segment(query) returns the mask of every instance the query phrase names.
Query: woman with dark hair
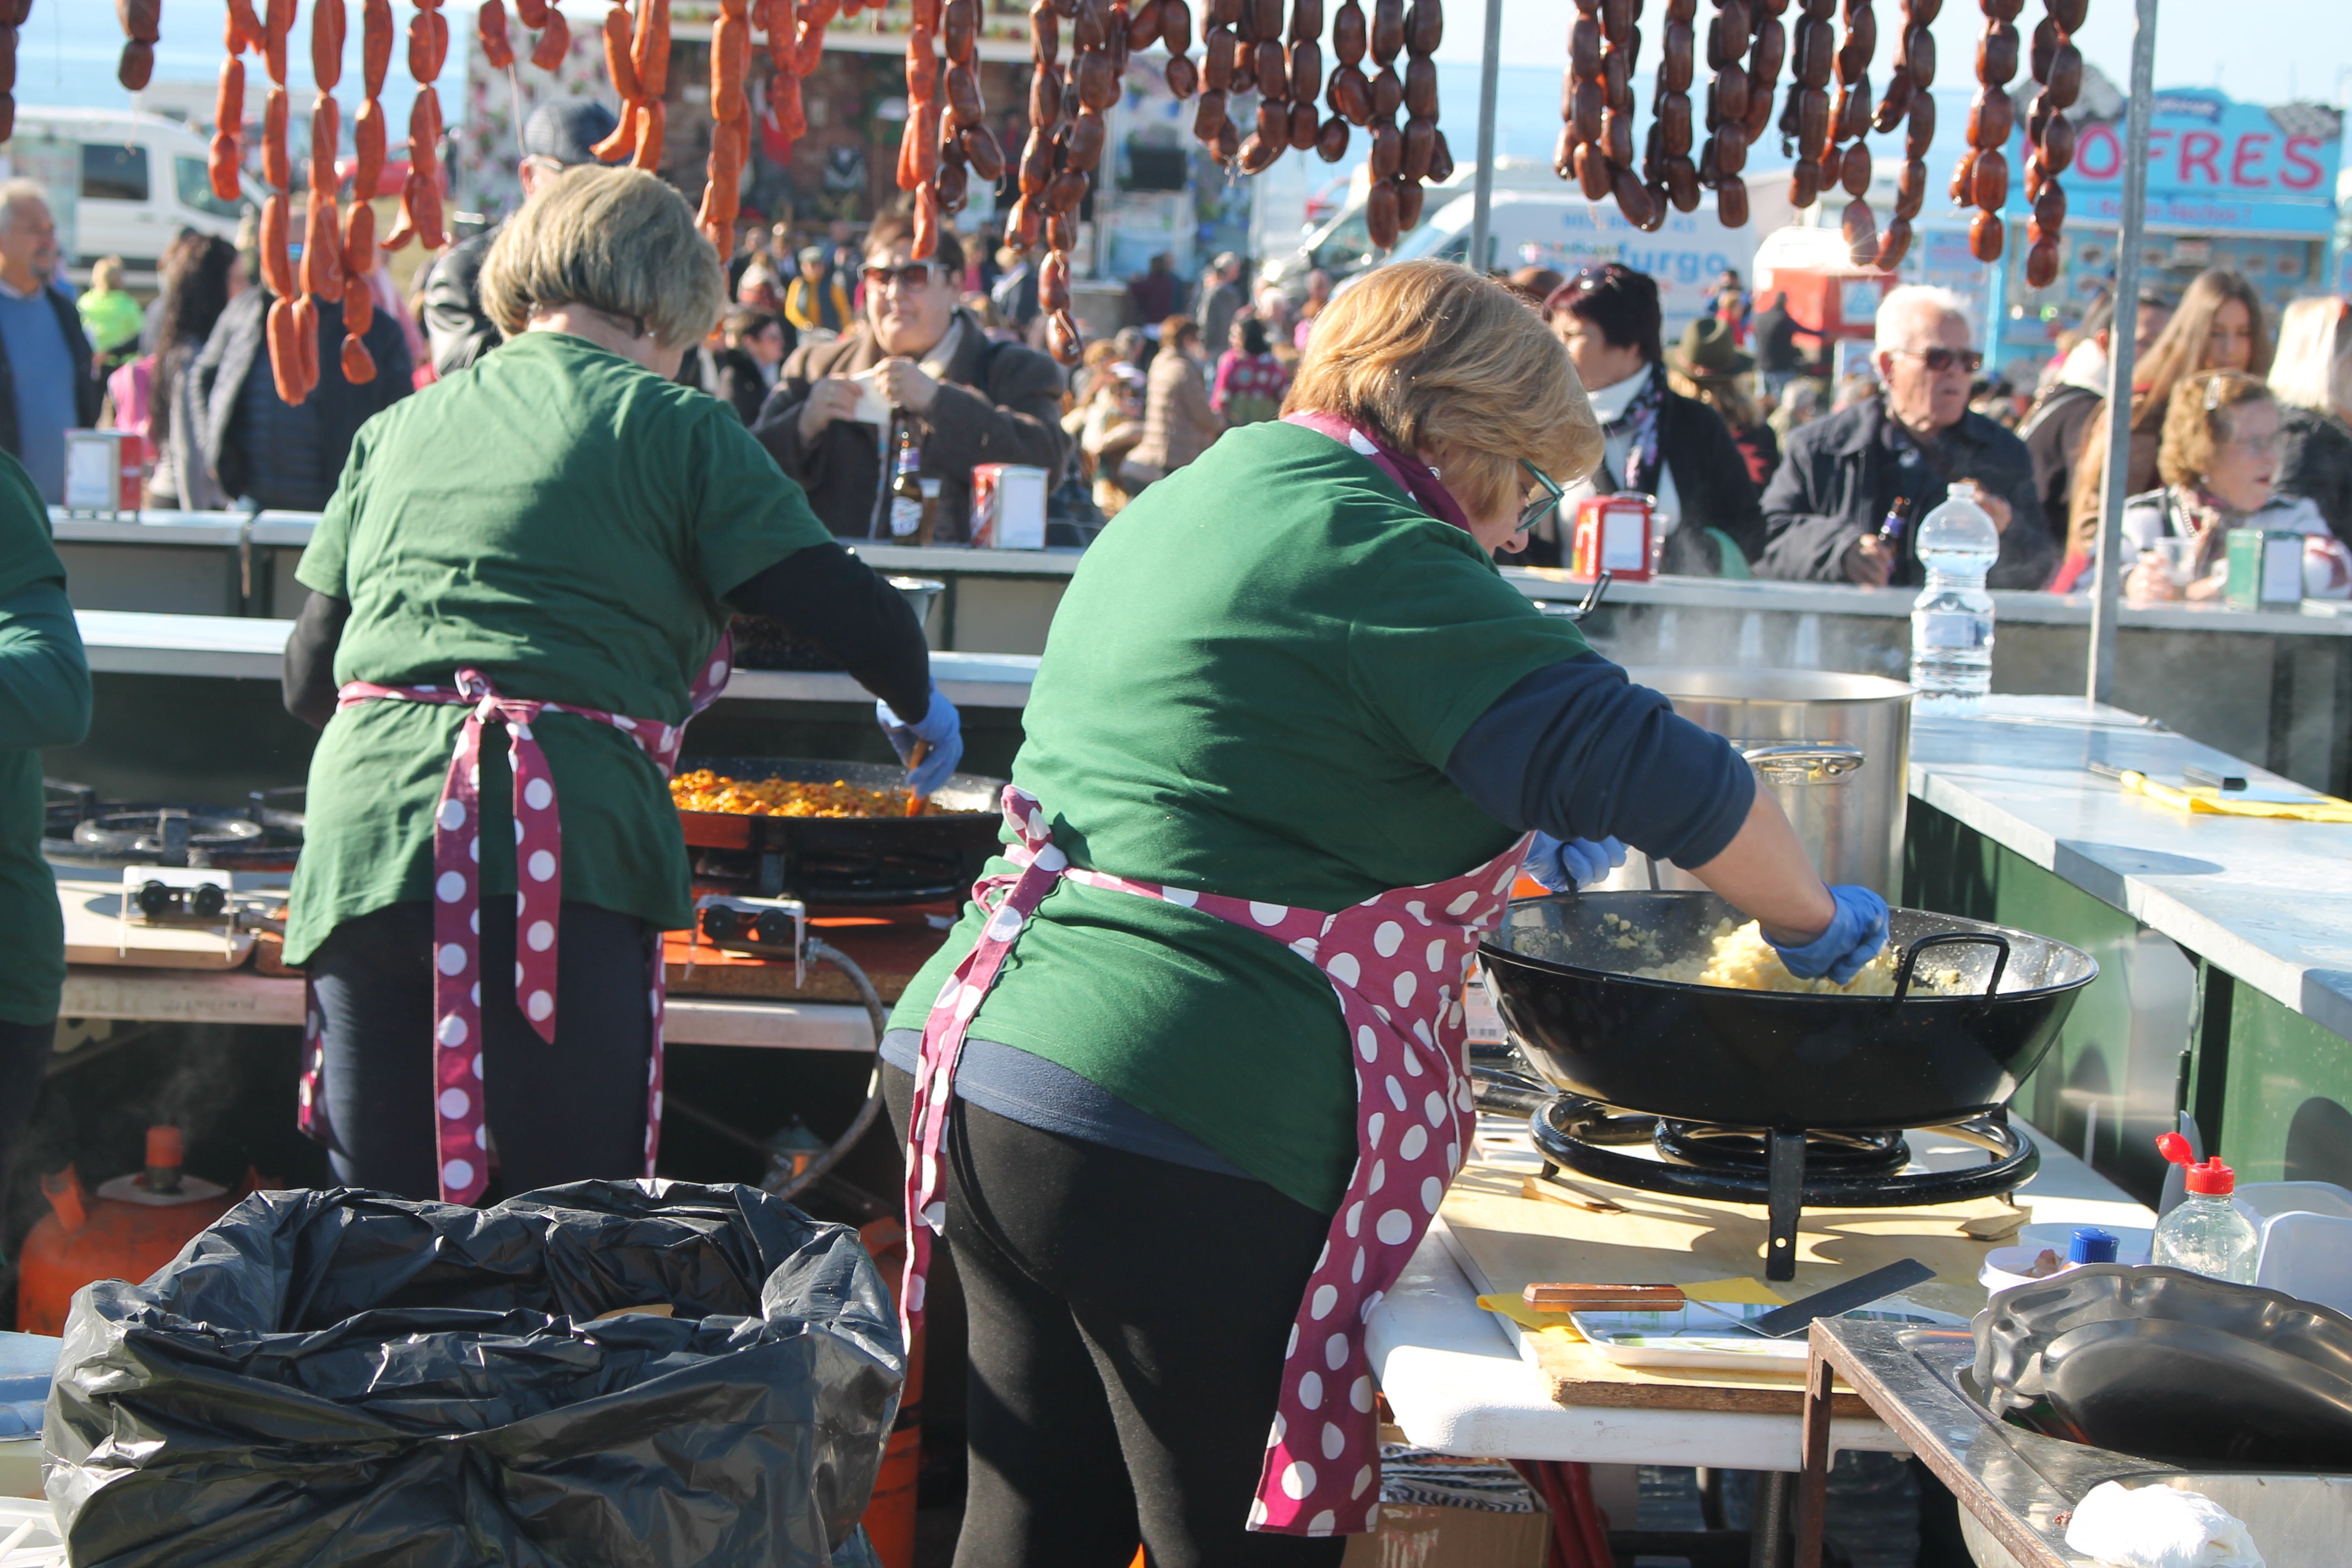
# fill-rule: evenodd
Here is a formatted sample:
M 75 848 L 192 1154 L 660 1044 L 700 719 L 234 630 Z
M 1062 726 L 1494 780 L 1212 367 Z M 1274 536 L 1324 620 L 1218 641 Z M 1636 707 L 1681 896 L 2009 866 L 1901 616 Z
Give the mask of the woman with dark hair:
M 2200 274 L 2185 290 L 2178 310 L 2134 374 L 2130 441 L 2126 493 L 2132 497 L 2158 487 L 2158 458 L 2172 393 L 2181 381 L 2203 370 L 2224 370 L 2265 377 L 2273 359 L 2273 345 L 2260 298 L 2244 277 L 2233 271 L 2212 269 Z M 2103 489 L 2108 445 L 2104 412 L 2088 416 L 2085 438 L 2075 464 L 2064 563 L 2056 584 L 2062 592 L 2074 581 L 2095 549 L 2103 505 Z
M 1561 565 L 1576 503 L 1586 495 L 1632 491 L 1655 496 L 1664 538 L 1662 570 L 1686 575 L 1748 575 L 1745 567 L 1764 550 L 1765 533 L 1757 485 L 1728 426 L 1711 407 L 1671 390 L 1663 363 L 1661 307 L 1655 279 L 1619 263 L 1581 269 L 1550 295 L 1543 317 L 1567 349 L 1602 427 L 1608 448 L 1601 470 L 1569 494 L 1557 519 L 1530 538 L 1528 564 Z
M 149 439 L 158 455 L 146 489 L 150 504 L 165 509 L 208 510 L 224 509 L 228 500 L 203 459 L 204 406 L 189 370 L 203 349 L 214 325 L 241 285 L 236 248 L 224 238 L 184 230 L 170 245 L 158 268 L 163 292 L 151 401 Z
M 1290 374 L 1273 353 L 1265 323 L 1255 316 L 1237 316 L 1230 331 L 1230 345 L 1219 358 L 1210 403 L 1230 426 L 1277 418 Z

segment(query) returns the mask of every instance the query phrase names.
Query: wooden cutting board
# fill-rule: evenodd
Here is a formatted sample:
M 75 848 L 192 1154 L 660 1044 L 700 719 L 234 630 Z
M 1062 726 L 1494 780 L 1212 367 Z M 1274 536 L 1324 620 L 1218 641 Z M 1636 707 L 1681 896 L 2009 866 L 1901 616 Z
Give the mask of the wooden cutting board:
M 1480 1294 L 1517 1296 L 1532 1281 L 1697 1284 L 1741 1277 L 1762 1281 L 1766 1223 L 1762 1207 L 1647 1194 L 1568 1174 L 1564 1179 L 1620 1206 L 1622 1212 L 1601 1213 L 1522 1196 L 1525 1169 L 1474 1162 L 1455 1180 L 1440 1212 L 1444 1238 Z M 1987 1296 L 1975 1277 L 1990 1243 L 1970 1238 L 1960 1226 L 2014 1215 L 2016 1211 L 1998 1198 L 1933 1207 L 1805 1211 L 1801 1220 L 1797 1278 L 1770 1287 L 1789 1301 L 1908 1257 L 1936 1269 L 1937 1278 L 1903 1294 L 1920 1306 L 1968 1317 L 1982 1308 Z M 1797 1415 L 1802 1408 L 1802 1376 L 1622 1366 L 1566 1331 L 1519 1331 L 1558 1403 Z M 1838 1415 L 1867 1415 L 1859 1399 L 1841 1395 Z
M 65 931 L 66 962 L 78 964 L 215 970 L 236 969 L 245 963 L 255 948 L 252 932 L 226 932 L 219 927 L 152 925 L 118 920 L 123 887 L 119 878 L 106 881 L 58 879 L 58 889 Z

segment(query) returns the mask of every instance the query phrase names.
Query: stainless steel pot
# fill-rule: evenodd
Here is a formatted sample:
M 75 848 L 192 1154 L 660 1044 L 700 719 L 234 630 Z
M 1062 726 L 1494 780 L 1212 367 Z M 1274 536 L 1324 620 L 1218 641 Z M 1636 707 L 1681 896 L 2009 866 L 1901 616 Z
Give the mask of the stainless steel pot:
M 1870 886 L 1893 902 L 1899 902 L 1903 844 L 1906 823 L 1908 735 L 1913 689 L 1878 677 L 1818 671 L 1732 668 L 1633 668 L 1629 678 L 1668 695 L 1678 714 L 1738 746 L 1786 813 L 1826 881 Z M 1697 889 L 1704 885 L 1678 867 L 1629 850 L 1627 865 L 1601 886 L 1611 889 Z

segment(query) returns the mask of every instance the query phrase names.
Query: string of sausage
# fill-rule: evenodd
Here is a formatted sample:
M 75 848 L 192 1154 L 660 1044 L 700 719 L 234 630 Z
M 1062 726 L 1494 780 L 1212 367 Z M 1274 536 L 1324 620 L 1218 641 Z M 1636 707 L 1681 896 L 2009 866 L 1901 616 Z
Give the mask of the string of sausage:
M 13 93 L 16 71 L 17 30 L 28 18 L 34 0 L 0 0 L 0 142 L 12 136 L 15 108 Z
M 1748 151 L 1768 129 L 1776 80 L 1786 54 L 1786 29 L 1780 18 L 1790 0 L 1745 0 L 1744 8 L 1729 0 L 1717 0 L 1718 13 L 1710 28 L 1706 56 L 1714 73 L 1706 100 L 1706 120 L 1707 137 L 1697 162 L 1696 184 L 1716 191 L 1718 220 L 1729 227 L 1744 226 L 1750 216 L 1744 173 Z M 1662 79 L 1695 50 L 1695 40 L 1685 39 L 1671 24 L 1666 32 Z
M 607 68 L 621 104 L 616 130 L 591 150 L 599 160 L 608 163 L 626 159 L 639 170 L 658 173 L 666 130 L 665 96 L 670 44 L 670 0 L 638 0 L 634 22 L 626 7 L 616 0 L 604 22 L 603 36 Z M 833 0 L 816 0 L 803 16 L 819 16 L 830 19 Z M 814 64 L 813 48 L 806 67 L 796 73 L 804 77 Z M 823 19 L 815 24 L 820 48 Z
M 289 148 L 289 102 L 286 86 L 289 38 L 295 17 L 295 0 L 268 0 L 260 22 L 260 52 L 272 84 L 266 104 L 261 134 L 263 176 L 271 192 L 264 202 L 259 229 L 260 259 L 266 284 L 274 298 L 266 316 L 266 337 L 276 389 L 282 401 L 297 405 L 306 398 L 317 381 L 316 308 L 299 283 L 290 256 L 290 157 Z M 232 28 L 238 24 L 232 10 Z
M 2032 50 L 2032 75 L 2042 89 L 2033 100 L 2027 121 L 2028 155 L 2025 171 L 2025 192 L 2034 209 L 2028 229 L 2027 282 L 2033 289 L 2046 288 L 2055 280 L 2060 262 L 2060 239 L 2067 202 L 2058 177 L 2072 164 L 2076 135 L 2064 112 L 2080 95 L 2083 58 L 2071 38 L 2084 22 L 2088 0 L 2045 0 L 2046 14 L 2035 30 Z
M 537 29 L 540 34 L 529 58 L 535 66 L 551 72 L 556 70 L 568 53 L 571 42 L 568 24 L 560 9 L 549 0 L 516 0 L 516 12 L 525 26 Z M 483 0 L 478 14 L 478 35 L 486 61 L 494 70 L 506 71 L 514 65 L 515 57 L 509 33 L 504 0 Z
M 1661 195 L 1660 221 L 1665 205 L 1685 213 L 1695 210 L 1701 199 L 1697 166 L 1693 159 L 1694 115 L 1688 90 L 1694 80 L 1696 0 L 1667 0 L 1662 43 L 1662 61 L 1658 68 L 1642 171 L 1645 186 L 1654 198 Z M 1746 0 L 1715 0 L 1721 8 L 1709 26 L 1709 66 L 1739 71 L 1749 37 Z
M 1887 89 L 1873 115 L 1872 127 L 1882 133 L 1906 126 L 1906 163 L 1898 178 L 1895 212 L 1878 244 L 1874 265 L 1891 270 L 1906 252 L 1913 236 L 1912 224 L 1924 205 L 1928 174 L 1924 158 L 1936 132 L 1936 107 L 1931 92 L 1937 64 L 1936 44 L 1929 26 L 1940 10 L 1941 0 L 1904 0 L 1904 30 L 1898 45 Z
M 732 257 L 743 170 L 749 158 L 752 120 L 748 90 L 752 25 L 747 0 L 721 0 L 709 47 L 712 139 L 706 167 L 707 182 L 697 222 L 722 262 Z
M 2020 41 L 2014 23 L 2024 0 L 1979 0 L 1987 23 L 1978 43 L 1977 73 L 1979 88 L 1969 108 L 1967 149 L 1956 168 L 1950 190 L 1955 205 L 1977 207 L 1969 230 L 1970 253 L 1980 262 L 1997 262 L 2004 249 L 2004 225 L 2000 215 L 2009 194 L 2010 174 L 2005 149 L 2015 123 L 2015 110 L 2005 86 L 2015 75 L 2020 58 Z
M 1064 364 L 1076 363 L 1083 351 L 1083 337 L 1070 308 L 1070 252 L 1076 239 L 1077 214 L 1103 152 L 1107 128 L 1103 113 L 1118 100 L 1134 18 L 1124 0 L 1035 0 L 1029 13 L 1032 38 L 1031 126 L 1017 168 L 1019 195 L 1008 218 L 1007 240 L 1024 252 L 1043 243 L 1047 253 L 1038 271 L 1040 309 L 1048 315 L 1048 349 Z M 1071 21 L 1072 58 L 1066 73 L 1059 66 L 1060 22 Z M 1156 22 L 1165 33 L 1169 21 L 1164 0 Z
M 132 92 L 145 89 L 152 76 L 154 61 L 154 47 L 159 37 L 161 0 L 116 0 L 116 8 L 127 40 L 118 62 L 118 81 Z M 14 38 L 9 39 L 10 82 L 13 88 Z M 29 11 L 29 0 L 24 5 L 8 7 L 20 13 Z
M 1840 221 L 1851 258 L 1857 267 L 1870 265 L 1880 249 L 1874 217 L 1866 199 L 1874 173 L 1866 138 L 1871 129 L 1872 109 L 1868 68 L 1876 47 L 1876 24 L 1871 0 L 1844 0 L 1844 37 L 1834 60 L 1838 89 L 1831 108 L 1828 141 L 1818 176 L 1819 188 L 1825 193 L 1835 184 L 1842 185 L 1849 198 Z
M 1643 231 L 1655 231 L 1664 221 L 1670 199 L 1663 178 L 1647 183 L 1635 163 L 1633 82 L 1639 54 L 1642 0 L 1576 0 L 1578 13 L 1570 27 L 1570 68 L 1564 91 L 1562 132 L 1554 164 L 1562 179 L 1575 178 L 1590 201 L 1614 196 L 1627 220 Z M 1662 176 L 1669 156 L 1688 156 L 1688 107 L 1686 92 L 1669 87 L 1675 76 L 1671 69 L 1661 72 L 1658 95 L 1662 102 L 1671 94 L 1681 98 L 1682 153 L 1669 155 L 1662 129 L 1651 160 L 1653 174 Z M 1668 0 L 1668 37 L 1680 26 L 1684 51 L 1693 47 L 1687 32 L 1696 9 L 1690 0 Z M 1685 194 L 1696 205 L 1696 167 Z
M 411 169 L 404 188 L 401 208 L 394 228 L 383 242 L 383 248 L 399 251 L 414 239 L 428 250 L 439 250 L 448 244 L 444 224 L 438 148 L 444 127 L 435 82 L 446 60 L 449 37 L 448 23 L 439 9 L 444 0 L 415 0 L 417 9 L 407 29 L 407 62 L 412 79 L 419 85 L 409 117 L 408 151 Z

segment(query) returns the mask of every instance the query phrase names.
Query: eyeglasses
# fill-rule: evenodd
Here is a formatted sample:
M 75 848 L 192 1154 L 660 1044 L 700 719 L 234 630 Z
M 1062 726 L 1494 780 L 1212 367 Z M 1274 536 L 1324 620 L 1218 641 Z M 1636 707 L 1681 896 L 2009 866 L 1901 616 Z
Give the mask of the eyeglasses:
M 869 290 L 881 291 L 894 284 L 907 291 L 917 291 L 926 289 L 931 280 L 932 268 L 929 262 L 917 262 L 899 268 L 866 265 L 861 274 L 864 284 Z
M 1514 531 L 1515 535 L 1526 533 L 1558 510 L 1564 500 L 1564 491 L 1561 486 L 1526 459 L 1520 459 L 1520 466 L 1545 493 L 1525 506 Z
M 1941 374 L 1958 367 L 1973 376 L 1983 365 L 1983 353 L 1973 350 L 1956 350 L 1941 345 L 1923 350 L 1903 349 L 1895 352 L 1918 357 L 1929 373 Z

